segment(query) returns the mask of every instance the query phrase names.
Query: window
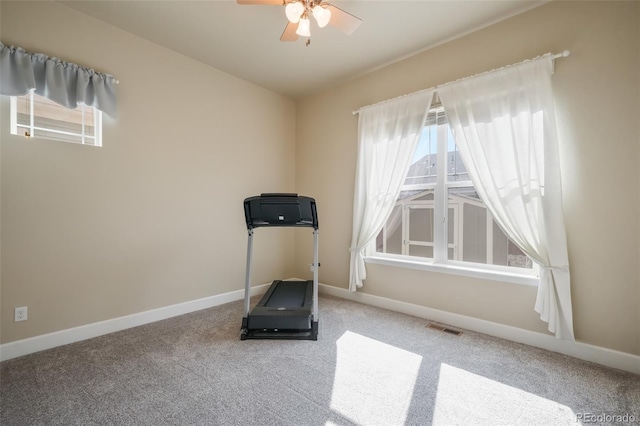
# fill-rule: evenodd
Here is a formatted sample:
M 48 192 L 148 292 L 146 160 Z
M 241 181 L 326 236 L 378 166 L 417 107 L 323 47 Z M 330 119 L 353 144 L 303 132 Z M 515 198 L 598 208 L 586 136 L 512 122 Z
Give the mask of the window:
M 27 95 L 16 97 L 11 97 L 11 134 L 20 135 L 97 146 L 102 146 L 102 112 L 92 107 L 80 103 L 76 109 L 69 109 L 46 98 L 35 94 L 32 89 Z
M 375 252 L 409 257 L 414 260 L 445 264 L 513 272 L 526 275 L 534 273 L 533 262 L 506 236 L 495 222 L 473 186 L 457 148 L 443 108 L 438 105 L 430 110 L 407 176 L 391 215 L 376 240 Z

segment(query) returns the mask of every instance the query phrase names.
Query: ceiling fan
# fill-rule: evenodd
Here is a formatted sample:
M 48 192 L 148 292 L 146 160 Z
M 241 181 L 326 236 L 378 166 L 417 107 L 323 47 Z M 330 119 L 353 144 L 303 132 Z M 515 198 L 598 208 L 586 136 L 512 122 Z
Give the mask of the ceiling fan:
M 358 27 L 363 20 L 329 3 L 318 0 L 236 0 L 238 4 L 245 5 L 285 5 L 285 13 L 289 21 L 280 39 L 282 41 L 296 41 L 299 36 L 310 37 L 310 17 L 313 16 L 320 28 L 330 25 L 339 29 L 348 35 L 352 34 Z M 308 39 L 305 45 L 309 45 L 311 39 Z

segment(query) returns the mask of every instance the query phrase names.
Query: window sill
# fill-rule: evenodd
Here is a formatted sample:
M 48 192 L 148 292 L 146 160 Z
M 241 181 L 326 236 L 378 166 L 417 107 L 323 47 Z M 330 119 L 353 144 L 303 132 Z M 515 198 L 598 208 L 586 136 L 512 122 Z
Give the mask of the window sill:
M 539 281 L 538 277 L 530 274 L 521 274 L 504 271 L 476 268 L 453 264 L 436 264 L 432 262 L 384 256 L 366 256 L 364 262 L 375 264 L 405 268 L 423 270 L 441 273 L 457 275 L 481 279 L 513 283 L 522 285 L 537 286 Z

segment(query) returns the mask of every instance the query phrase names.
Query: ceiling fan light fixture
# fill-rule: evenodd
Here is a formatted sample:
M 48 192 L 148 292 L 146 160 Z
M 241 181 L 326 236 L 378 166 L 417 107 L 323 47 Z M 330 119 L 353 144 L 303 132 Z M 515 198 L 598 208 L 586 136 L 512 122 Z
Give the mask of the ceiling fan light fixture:
M 277 5 L 285 8 L 285 15 L 288 21 L 282 34 L 279 41 L 287 42 L 296 41 L 300 36 L 307 37 L 306 46 L 310 41 L 311 33 L 310 29 L 311 23 L 310 15 L 313 15 L 315 20 L 320 28 L 330 25 L 348 35 L 352 34 L 359 26 L 362 22 L 361 19 L 323 0 L 236 0 L 237 4 L 256 5 Z
M 305 13 L 300 19 L 296 33 L 300 36 L 310 37 L 311 36 L 310 31 L 310 21 L 307 14 Z
M 288 3 L 285 8 L 285 13 L 288 20 L 292 23 L 298 23 L 305 9 L 303 5 L 297 1 L 293 1 L 295 2 Z
M 320 28 L 324 28 L 329 22 L 331 18 L 331 11 L 319 5 L 313 8 L 313 15 L 317 22 Z

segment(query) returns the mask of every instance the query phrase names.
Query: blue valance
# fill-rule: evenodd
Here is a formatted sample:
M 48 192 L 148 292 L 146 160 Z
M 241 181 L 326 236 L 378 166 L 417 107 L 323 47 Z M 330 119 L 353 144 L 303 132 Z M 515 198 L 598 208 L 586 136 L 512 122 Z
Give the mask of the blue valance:
M 116 101 L 115 86 L 117 82 L 113 76 L 97 72 L 92 69 L 86 68 L 38 53 L 32 54 L 19 47 L 8 47 L 0 42 L 0 95 L 21 96 L 26 94 L 33 88 L 36 93 L 70 109 L 76 108 L 79 102 L 94 107 L 112 117 L 116 117 Z

